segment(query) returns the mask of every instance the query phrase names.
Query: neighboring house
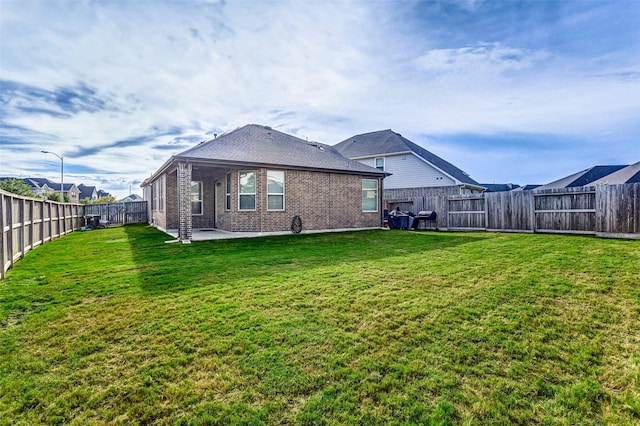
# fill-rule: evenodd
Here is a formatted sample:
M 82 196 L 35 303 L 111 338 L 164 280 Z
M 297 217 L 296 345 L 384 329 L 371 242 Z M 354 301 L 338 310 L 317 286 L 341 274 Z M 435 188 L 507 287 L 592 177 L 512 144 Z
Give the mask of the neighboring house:
M 469 175 L 450 163 L 389 129 L 353 136 L 333 146 L 344 156 L 391 174 L 384 182 L 383 199 L 385 208 L 389 210 L 398 209 L 415 213 L 424 210 L 437 210 L 437 206 L 425 204 L 425 200 L 437 195 L 447 196 L 482 192 L 485 188 L 474 180 Z
M 99 190 L 97 191 L 98 199 L 106 197 L 111 197 L 111 194 L 103 190 Z
M 70 203 L 79 203 L 79 191 L 78 187 L 74 184 L 73 183 L 67 184 L 65 183 L 63 187 L 64 188 L 63 192 L 68 198 Z M 58 185 L 58 189 L 59 187 L 61 185 Z M 55 189 L 55 185 L 54 183 L 54 187 Z
M 141 185 L 150 210 L 149 215 L 154 225 L 163 230 L 178 230 L 178 238 L 184 242 L 191 241 L 192 229 L 216 228 L 232 232 L 266 232 L 291 230 L 294 217 L 300 217 L 303 230 L 315 230 L 349 228 L 371 228 L 382 226 L 381 190 L 384 172 L 345 158 L 329 145 L 306 141 L 261 125 L 251 124 L 204 142 L 171 158 Z
M 79 199 L 82 200 L 96 201 L 99 197 L 98 196 L 98 191 L 97 191 L 95 186 L 88 186 L 83 184 L 79 184 L 78 187 L 80 195 L 79 194 Z
M 638 162 L 632 166 L 620 165 L 605 165 L 595 166 L 581 171 L 536 188 L 538 190 L 561 188 L 579 187 L 593 185 L 597 183 L 601 184 L 607 182 L 609 176 L 628 167 L 638 167 Z M 625 183 L 627 182 L 618 181 L 617 183 Z M 634 174 L 631 174 L 631 179 Z M 620 176 L 620 181 L 622 175 L 617 175 Z
M 333 146 L 344 156 L 367 165 L 392 174 L 385 181 L 385 189 L 396 189 L 455 186 L 461 189 L 460 193 L 484 191 L 484 187 L 472 179 L 469 175 L 450 163 L 389 129 L 353 136 Z
M 492 184 L 482 183 L 480 185 L 486 188 L 485 192 L 505 192 L 510 191 L 521 188 L 519 185 L 510 183 L 504 184 Z
M 24 183 L 29 186 L 32 192 L 36 196 L 42 196 L 50 192 L 54 192 L 54 189 L 50 188 L 46 183 L 40 183 L 34 179 L 26 178 L 1 177 L 0 177 L 0 180 L 16 179 L 20 180 Z M 59 192 L 59 185 L 58 190 Z
M 605 185 L 640 183 L 640 162 L 630 165 L 610 174 L 599 179 L 593 182 L 592 184 L 597 185 Z
M 119 201 L 122 202 L 133 202 L 144 201 L 144 199 L 142 196 L 135 194 L 131 194 L 121 200 Z
M 61 189 L 59 183 L 56 188 L 52 182 L 47 179 L 43 178 L 24 178 L 23 181 L 30 186 L 34 194 L 38 196 L 43 196 L 49 193 L 53 192 L 57 192 Z
M 53 182 L 45 178 L 25 178 L 24 181 L 32 187 L 32 189 L 36 195 L 43 195 L 49 193 L 59 193 L 60 189 L 60 183 Z M 79 203 L 79 188 L 73 183 L 64 183 L 63 188 L 63 194 L 68 198 L 70 203 Z
M 530 191 L 538 188 L 542 185 L 536 184 L 527 184 L 514 189 L 512 190 L 515 191 Z

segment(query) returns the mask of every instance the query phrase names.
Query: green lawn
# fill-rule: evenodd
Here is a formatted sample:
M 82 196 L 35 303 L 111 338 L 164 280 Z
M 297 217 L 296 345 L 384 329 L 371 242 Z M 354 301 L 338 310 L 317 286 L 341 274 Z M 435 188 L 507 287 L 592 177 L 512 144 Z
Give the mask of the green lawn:
M 190 245 L 165 244 L 166 235 L 142 225 L 75 233 L 31 251 L 0 282 L 0 424 L 474 424 L 640 424 L 640 241 L 609 240 L 578 236 L 394 231 L 374 231 L 196 242 Z

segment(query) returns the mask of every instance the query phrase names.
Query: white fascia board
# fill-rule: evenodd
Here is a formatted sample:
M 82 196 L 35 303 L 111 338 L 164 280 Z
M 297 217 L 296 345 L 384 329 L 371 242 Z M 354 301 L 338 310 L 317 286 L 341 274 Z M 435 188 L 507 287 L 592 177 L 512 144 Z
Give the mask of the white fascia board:
M 374 158 L 388 157 L 402 155 L 413 154 L 413 151 L 401 151 L 403 152 L 398 152 L 386 153 L 382 154 L 370 155 L 354 157 L 348 157 L 352 160 L 361 160 L 365 159 Z

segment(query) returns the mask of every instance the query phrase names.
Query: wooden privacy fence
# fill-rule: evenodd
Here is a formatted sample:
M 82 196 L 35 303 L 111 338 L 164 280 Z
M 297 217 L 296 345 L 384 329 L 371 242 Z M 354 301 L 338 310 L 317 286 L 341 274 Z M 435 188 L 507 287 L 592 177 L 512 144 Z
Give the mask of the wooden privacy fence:
M 2 267 L 0 278 L 4 278 L 6 271 L 27 252 L 40 245 L 78 229 L 82 226 L 83 206 L 78 204 L 70 204 L 23 197 L 0 190 L 0 247 Z
M 419 210 L 434 210 L 437 214 L 436 228 L 444 230 L 483 230 L 505 232 L 532 232 L 586 234 L 603 237 L 626 238 L 640 238 L 640 184 L 611 185 L 527 191 L 516 191 L 461 195 L 444 195 L 420 197 L 404 201 L 417 207 L 415 212 Z
M 85 215 L 99 215 L 111 223 L 126 224 L 147 222 L 146 201 L 140 202 L 86 205 L 63 203 L 24 197 L 0 190 L 0 253 L 2 265 L 0 279 L 4 278 L 6 271 L 27 252 L 40 245 L 71 232 L 82 228 L 85 224 Z
M 101 220 L 106 220 L 112 224 L 120 224 L 147 223 L 147 201 L 138 201 L 136 202 L 100 204 L 91 204 L 85 205 L 85 215 L 100 216 Z

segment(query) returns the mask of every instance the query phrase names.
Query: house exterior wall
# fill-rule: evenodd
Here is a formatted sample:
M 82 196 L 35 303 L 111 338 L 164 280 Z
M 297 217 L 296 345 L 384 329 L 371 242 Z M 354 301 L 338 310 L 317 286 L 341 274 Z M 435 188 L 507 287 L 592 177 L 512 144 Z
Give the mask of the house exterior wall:
M 216 228 L 231 232 L 273 232 L 290 230 L 293 217 L 297 215 L 302 219 L 303 230 L 315 230 L 345 228 L 364 228 L 381 226 L 382 206 L 380 200 L 377 212 L 362 212 L 362 176 L 348 174 L 284 169 L 276 167 L 270 168 L 249 168 L 234 169 L 195 167 L 192 171 L 191 180 L 202 182 L 203 215 L 191 215 L 193 229 Z M 143 188 L 144 198 L 149 201 L 150 217 L 156 226 L 165 230 L 180 228 L 180 217 L 178 197 L 178 181 L 177 172 L 174 168 Z M 269 170 L 284 171 L 284 211 L 271 211 L 267 209 L 267 174 Z M 239 210 L 239 196 L 238 177 L 240 171 L 256 171 L 256 210 L 249 211 Z M 226 173 L 230 173 L 231 181 L 231 210 L 226 210 Z M 382 199 L 382 179 L 378 179 L 378 198 Z M 160 201 L 159 192 L 164 190 L 164 202 Z
M 65 193 L 69 198 L 69 202 L 72 203 L 78 204 L 79 202 L 79 191 L 78 187 L 74 184 L 73 184 L 68 191 L 64 191 Z
M 197 168 L 192 171 L 192 181 L 197 181 L 202 182 L 202 215 L 192 215 L 192 225 L 194 229 L 203 228 L 213 228 L 216 226 L 215 221 L 215 211 L 214 204 L 216 201 L 216 192 L 217 184 L 224 185 L 224 173 L 221 173 L 220 169 L 201 168 Z
M 406 188 L 433 187 L 453 186 L 457 183 L 451 178 L 424 161 L 412 153 L 405 153 L 407 154 L 379 156 L 357 160 L 361 163 L 375 168 L 375 158 L 385 158 L 385 171 L 393 174 L 384 179 L 386 189 Z
M 170 179 L 170 175 L 162 175 L 150 185 L 143 187 L 143 197 L 147 202 L 148 216 L 152 224 L 163 230 L 167 230 L 167 217 L 168 213 L 167 206 L 167 193 L 168 187 L 167 183 Z
M 234 232 L 270 232 L 290 230 L 292 220 L 297 214 L 302 220 L 303 230 L 312 230 L 348 228 L 377 227 L 381 225 L 381 212 L 362 212 L 362 177 L 358 175 L 296 170 L 285 170 L 284 211 L 267 211 L 267 170 L 284 170 L 275 166 L 274 168 L 241 169 L 256 171 L 256 209 L 252 211 L 241 211 L 238 207 L 238 174 L 240 170 L 231 171 L 231 210 L 225 212 L 225 180 L 222 176 L 218 200 L 218 219 L 216 226 L 221 229 Z M 383 187 L 379 181 L 379 197 Z

